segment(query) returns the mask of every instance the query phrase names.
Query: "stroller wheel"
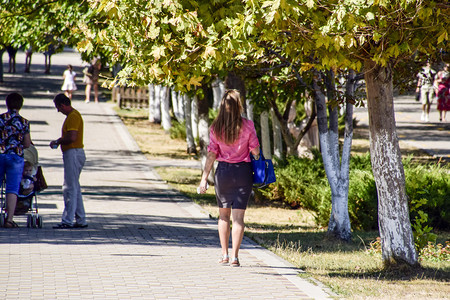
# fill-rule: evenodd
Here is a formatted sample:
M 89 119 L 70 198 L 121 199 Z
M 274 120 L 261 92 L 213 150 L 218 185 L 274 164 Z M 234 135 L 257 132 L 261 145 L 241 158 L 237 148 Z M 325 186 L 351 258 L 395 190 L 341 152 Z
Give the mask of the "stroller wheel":
M 32 217 L 31 226 L 32 228 L 36 228 L 37 222 L 37 220 L 36 215 L 33 215 Z
M 32 224 L 32 217 L 33 216 L 29 215 L 27 217 L 27 228 L 30 228 Z
M 0 227 L 4 227 L 5 225 L 5 223 L 6 217 L 4 213 L 1 213 L 0 216 Z
M 42 228 L 43 226 L 43 218 L 40 216 L 38 216 L 37 219 L 37 226 L 38 228 Z

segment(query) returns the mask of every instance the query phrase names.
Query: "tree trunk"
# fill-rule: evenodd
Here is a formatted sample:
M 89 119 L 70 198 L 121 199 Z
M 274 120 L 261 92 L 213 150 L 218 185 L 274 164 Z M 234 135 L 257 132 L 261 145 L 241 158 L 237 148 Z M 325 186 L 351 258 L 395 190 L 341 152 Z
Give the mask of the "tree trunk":
M 183 97 L 179 94 L 181 93 L 177 92 L 172 88 L 171 89 L 171 93 L 172 107 L 174 115 L 176 119 L 179 123 L 182 123 L 184 120 L 184 116 Z
M 351 229 L 348 208 L 349 171 L 348 164 L 340 166 L 339 151 L 339 140 L 337 111 L 336 107 L 330 114 L 330 126 L 328 129 L 327 107 L 325 97 L 316 81 L 313 82 L 314 96 L 317 108 L 317 117 L 319 132 L 319 137 L 323 162 L 328 181 L 331 189 L 332 207 L 328 229 L 328 233 L 345 241 L 351 241 Z M 346 162 L 347 158 L 342 160 Z M 329 89 L 333 89 L 330 85 Z
M 260 116 L 261 136 L 261 145 L 263 152 L 265 158 L 270 159 L 272 158 L 271 146 L 270 141 L 269 117 L 269 114 L 267 111 L 263 111 Z
M 224 89 L 223 82 L 218 78 L 215 80 L 214 80 L 212 84 L 214 101 L 213 104 L 213 108 L 214 110 L 218 110 L 222 98 L 224 94 Z
M 3 55 L 5 51 L 5 49 L 0 49 L 0 63 L 1 61 L 0 66 L 0 82 L 3 82 L 3 76 L 4 72 L 3 67 Z
M 154 120 L 155 115 L 154 110 L 155 112 L 155 86 L 152 84 L 148 84 L 148 91 L 149 109 L 149 114 L 148 118 L 150 122 L 155 123 L 155 118 Z
M 184 101 L 184 106 L 185 124 L 186 132 L 187 152 L 189 154 L 197 154 L 192 128 L 191 111 L 191 98 L 186 94 L 183 95 Z
M 247 110 L 247 118 L 252 121 L 254 120 L 254 116 L 253 111 L 254 105 L 252 104 L 250 99 L 248 99 L 246 100 L 247 104 L 246 102 Z
M 164 85 L 161 89 L 161 116 L 162 126 L 167 134 L 170 130 L 171 126 L 170 105 L 170 91 L 169 87 L 165 86 Z
M 281 126 L 279 121 L 275 114 L 273 109 L 270 110 L 271 114 L 272 124 L 273 134 L 274 152 L 274 156 L 278 158 L 279 159 L 283 159 L 283 138 L 281 132 Z
M 204 98 L 198 101 L 198 118 L 199 120 L 198 125 L 199 137 L 199 141 L 201 160 L 201 166 L 203 171 L 206 162 L 207 152 L 207 148 L 209 144 L 209 100 L 212 100 L 213 96 L 213 92 L 212 88 L 205 85 L 203 85 L 202 88 L 204 92 Z M 214 184 L 214 171 L 212 170 L 209 174 L 208 181 L 210 184 Z
M 154 98 L 153 105 L 150 109 L 151 114 L 152 116 L 150 117 L 149 115 L 149 119 L 153 119 L 153 123 L 161 123 L 161 90 L 162 86 L 158 85 L 153 85 L 154 89 Z
M 370 60 L 366 60 L 364 66 L 366 71 L 365 76 L 368 104 L 370 139 L 370 148 L 372 168 L 378 195 L 378 211 L 379 227 L 382 249 L 382 257 L 384 265 L 387 266 L 406 263 L 410 265 L 419 264 L 415 248 L 409 215 L 408 200 L 405 189 L 405 178 L 396 129 L 393 97 L 392 70 L 390 66 L 383 67 Z
M 194 138 L 194 142 L 198 137 L 198 100 L 197 96 L 194 96 L 191 100 L 191 119 L 192 133 Z

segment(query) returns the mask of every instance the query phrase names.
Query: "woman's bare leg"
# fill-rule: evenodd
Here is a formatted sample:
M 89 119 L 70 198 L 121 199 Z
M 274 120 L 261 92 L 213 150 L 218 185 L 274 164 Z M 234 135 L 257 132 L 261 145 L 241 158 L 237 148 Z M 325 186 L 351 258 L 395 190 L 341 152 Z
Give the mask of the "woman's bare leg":
M 240 247 L 243 238 L 245 225 L 244 223 L 245 209 L 233 209 L 232 212 L 233 219 L 232 228 L 232 257 L 234 258 L 238 258 L 238 254 Z
M 219 218 L 218 225 L 219 237 L 223 256 L 228 255 L 228 249 L 230 234 L 230 224 L 231 208 L 219 208 Z

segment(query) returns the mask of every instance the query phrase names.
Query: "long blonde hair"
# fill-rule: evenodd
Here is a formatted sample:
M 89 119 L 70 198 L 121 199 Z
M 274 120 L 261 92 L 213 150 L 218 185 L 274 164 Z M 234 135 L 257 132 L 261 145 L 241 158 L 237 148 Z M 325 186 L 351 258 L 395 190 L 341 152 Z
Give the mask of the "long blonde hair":
M 227 90 L 224 95 L 221 101 L 218 115 L 213 122 L 211 126 L 215 134 L 219 140 L 227 144 L 232 144 L 238 139 L 239 135 L 242 125 L 242 118 L 241 116 L 243 109 L 240 99 L 240 93 L 236 90 Z

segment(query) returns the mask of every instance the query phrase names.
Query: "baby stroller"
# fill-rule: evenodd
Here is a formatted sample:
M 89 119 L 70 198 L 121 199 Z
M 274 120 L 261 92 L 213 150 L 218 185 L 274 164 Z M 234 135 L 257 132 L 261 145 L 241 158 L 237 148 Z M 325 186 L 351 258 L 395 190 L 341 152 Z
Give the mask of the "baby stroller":
M 39 216 L 38 211 L 37 194 L 47 187 L 44 178 L 43 178 L 41 166 L 38 165 L 38 154 L 36 149 L 32 144 L 30 147 L 24 150 L 24 159 L 32 164 L 33 168 L 33 177 L 27 177 L 21 180 L 28 180 L 27 184 L 33 183 L 33 188 L 24 193 L 21 183 L 21 188 L 17 199 L 17 203 L 14 215 L 26 215 L 28 212 L 27 219 L 27 228 L 42 228 L 43 224 L 43 220 L 41 216 Z M 6 218 L 5 211 L 5 180 L 2 179 L 0 205 L 1 209 L 0 216 L 0 225 L 3 227 Z

